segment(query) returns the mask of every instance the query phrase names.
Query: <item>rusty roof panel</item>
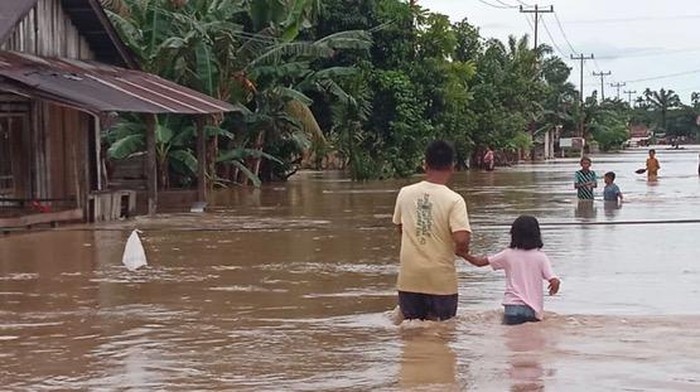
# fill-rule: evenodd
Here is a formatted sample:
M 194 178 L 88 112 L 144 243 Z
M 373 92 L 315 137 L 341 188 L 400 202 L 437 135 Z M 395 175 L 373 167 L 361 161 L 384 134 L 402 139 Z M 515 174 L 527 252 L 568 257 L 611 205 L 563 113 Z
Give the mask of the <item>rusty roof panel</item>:
M 0 88 L 8 90 L 8 85 L 19 91 L 41 98 L 60 101 L 94 113 L 107 112 L 163 113 L 202 114 L 226 112 L 236 110 L 232 105 L 151 74 L 97 63 L 61 58 L 44 58 L 17 52 L 0 51 L 0 76 L 6 80 Z

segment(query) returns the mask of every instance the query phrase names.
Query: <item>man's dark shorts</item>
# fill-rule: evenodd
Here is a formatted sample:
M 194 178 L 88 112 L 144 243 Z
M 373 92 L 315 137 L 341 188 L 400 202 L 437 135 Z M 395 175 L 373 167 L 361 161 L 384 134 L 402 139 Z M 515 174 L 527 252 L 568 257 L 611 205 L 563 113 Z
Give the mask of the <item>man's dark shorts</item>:
M 437 295 L 400 291 L 398 292 L 399 300 L 399 305 L 404 319 L 414 319 L 440 321 L 449 319 L 455 317 L 458 304 L 458 294 L 448 295 Z

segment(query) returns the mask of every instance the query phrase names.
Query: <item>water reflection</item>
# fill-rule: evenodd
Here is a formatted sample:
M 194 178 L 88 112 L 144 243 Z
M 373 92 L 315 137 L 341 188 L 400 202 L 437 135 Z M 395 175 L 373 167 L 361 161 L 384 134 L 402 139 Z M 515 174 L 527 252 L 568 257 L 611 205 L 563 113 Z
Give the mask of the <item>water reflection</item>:
M 449 323 L 447 327 L 436 324 L 438 323 L 426 322 L 437 325 L 425 327 L 412 328 L 402 331 L 401 337 L 402 341 L 402 351 L 399 375 L 399 386 L 404 390 L 429 390 L 458 391 L 457 374 L 457 357 L 450 345 L 453 330 L 453 323 Z M 445 330 L 446 327 L 452 331 Z
M 576 218 L 580 218 L 585 219 L 592 220 L 596 217 L 597 213 L 597 208 L 596 208 L 594 200 L 579 200 L 575 208 L 574 214 Z
M 510 390 L 514 392 L 529 391 L 544 391 L 545 387 L 544 380 L 545 372 L 540 359 L 542 352 L 547 345 L 546 336 L 542 329 L 543 325 L 540 323 L 528 323 L 518 326 L 509 326 L 504 328 L 503 338 L 506 346 L 509 351 L 509 374 L 512 383 Z
M 609 218 L 614 218 L 618 216 L 621 208 L 622 208 L 622 203 L 617 201 L 604 201 L 604 208 L 605 216 Z

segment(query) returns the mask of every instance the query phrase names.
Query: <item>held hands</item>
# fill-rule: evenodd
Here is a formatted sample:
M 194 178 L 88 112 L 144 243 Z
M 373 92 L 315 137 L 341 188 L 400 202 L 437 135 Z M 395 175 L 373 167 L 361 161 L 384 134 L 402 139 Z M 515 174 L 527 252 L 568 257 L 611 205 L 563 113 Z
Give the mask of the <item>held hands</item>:
M 489 262 L 487 257 L 483 256 L 475 256 L 468 253 L 460 255 L 458 255 L 464 258 L 467 262 L 475 266 L 479 267 L 483 267 L 489 265 Z
M 560 280 L 557 278 L 553 278 L 549 280 L 549 285 L 548 287 L 549 291 L 549 295 L 555 295 L 559 291 L 560 285 Z

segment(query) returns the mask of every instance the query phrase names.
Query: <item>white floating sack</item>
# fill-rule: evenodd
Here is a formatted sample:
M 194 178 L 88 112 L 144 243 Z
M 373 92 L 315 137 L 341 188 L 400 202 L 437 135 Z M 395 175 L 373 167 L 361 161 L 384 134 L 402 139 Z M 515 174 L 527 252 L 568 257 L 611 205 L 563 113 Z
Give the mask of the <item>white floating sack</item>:
M 399 306 L 398 305 L 392 310 L 387 312 L 387 315 L 391 321 L 394 325 L 399 325 L 404 321 L 403 314 Z
M 126 243 L 123 255 L 122 261 L 128 270 L 134 271 L 143 266 L 147 265 L 146 255 L 140 239 L 137 230 L 133 230 Z

